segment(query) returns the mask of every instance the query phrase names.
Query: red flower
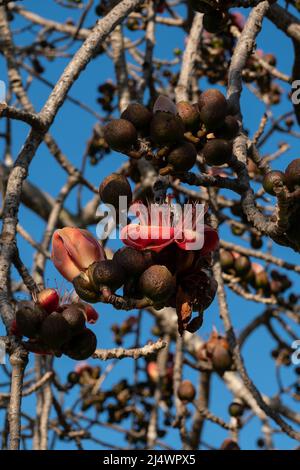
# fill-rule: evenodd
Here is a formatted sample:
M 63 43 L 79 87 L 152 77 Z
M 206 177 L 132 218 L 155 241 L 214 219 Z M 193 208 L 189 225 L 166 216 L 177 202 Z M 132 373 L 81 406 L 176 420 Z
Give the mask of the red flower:
M 191 205 L 179 215 L 179 220 L 175 221 L 176 215 L 174 215 L 172 206 L 166 204 L 162 206 L 152 206 L 150 212 L 145 205 L 136 203 L 132 206 L 139 218 L 140 224 L 132 223 L 124 227 L 121 232 L 121 240 L 127 245 L 139 250 L 150 250 L 159 252 L 171 244 L 176 243 L 179 248 L 183 250 L 198 250 L 202 256 L 209 254 L 217 248 L 219 240 L 217 232 L 209 226 L 200 222 L 204 216 L 203 210 L 197 211 L 197 205 Z

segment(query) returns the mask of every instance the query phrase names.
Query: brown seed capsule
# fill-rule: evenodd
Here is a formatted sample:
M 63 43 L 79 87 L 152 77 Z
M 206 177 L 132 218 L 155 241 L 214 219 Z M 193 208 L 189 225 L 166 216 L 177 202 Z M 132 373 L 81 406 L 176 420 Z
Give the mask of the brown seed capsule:
M 203 26 L 206 31 L 212 33 L 220 33 L 226 28 L 228 20 L 228 16 L 226 13 L 214 10 L 213 13 L 205 13 L 203 17 Z
M 131 247 L 125 247 L 120 249 L 115 253 L 113 258 L 114 262 L 122 268 L 129 274 L 133 276 L 142 274 L 151 264 L 152 260 L 151 252 L 140 251 L 135 249 Z
M 298 159 L 293 160 L 287 167 L 285 171 L 286 182 L 289 189 L 291 190 L 295 189 L 295 187 L 300 185 L 300 158 L 296 158 Z
M 179 399 L 186 402 L 192 402 L 196 396 L 196 392 L 195 388 L 192 383 L 188 380 L 185 380 L 180 383 L 177 393 Z
M 276 170 L 277 171 L 271 171 L 265 174 L 264 178 L 263 179 L 263 187 L 264 189 L 268 194 L 275 195 L 274 187 L 276 182 L 280 182 L 283 184 L 287 183 L 286 182 L 286 178 L 284 173 Z
M 76 334 L 83 330 L 85 326 L 86 318 L 84 313 L 84 309 L 79 305 L 81 304 L 71 304 L 65 309 L 63 311 L 61 315 L 64 318 L 68 325 L 72 334 Z
M 221 138 L 228 140 L 232 139 L 238 134 L 239 130 L 239 123 L 237 119 L 233 116 L 229 115 L 225 117 L 224 124 L 220 127 L 214 132 L 216 137 Z
M 146 107 L 141 104 L 137 103 L 131 103 L 121 115 L 121 118 L 130 121 L 138 131 L 147 131 L 149 128 L 151 119 L 153 115 Z
M 104 203 L 112 205 L 117 211 L 120 206 L 120 202 L 119 198 L 123 196 L 127 198 L 127 206 L 124 207 L 125 209 L 131 204 L 132 200 L 132 193 L 131 188 L 126 176 L 114 173 L 112 173 L 103 180 L 99 188 L 99 194 L 101 199 Z
M 206 163 L 211 166 L 216 166 L 226 164 L 230 160 L 232 153 L 232 146 L 230 142 L 223 139 L 209 139 L 203 149 L 203 155 Z
M 54 350 L 59 350 L 64 343 L 70 339 L 71 335 L 71 331 L 67 322 L 60 312 L 52 312 L 43 322 L 40 331 L 40 337 L 42 342 Z
M 201 121 L 203 122 L 208 129 L 215 129 L 222 125 L 223 125 L 228 109 L 227 101 L 223 94 L 217 89 L 208 89 L 200 95 L 198 103 L 200 114 Z
M 83 360 L 87 359 L 95 352 L 97 345 L 97 339 L 94 333 L 90 330 L 86 328 L 80 334 L 75 336 L 68 342 L 64 345 L 63 350 L 64 354 L 75 360 Z
M 175 288 L 175 282 L 173 277 L 171 273 L 165 266 L 159 265 L 153 265 L 145 271 L 140 278 L 139 283 L 140 289 L 144 295 L 148 297 L 155 302 L 163 302 L 170 298 L 174 292 Z
M 168 154 L 167 159 L 168 164 L 172 166 L 175 172 L 179 172 L 186 171 L 190 170 L 194 165 L 196 161 L 197 155 L 197 151 L 195 146 L 192 143 L 186 142 L 181 144 L 174 149 Z
M 18 309 L 16 313 L 16 325 L 17 329 L 21 334 L 30 338 L 34 338 L 37 334 L 42 323 L 45 317 L 45 313 L 38 307 L 34 305 L 32 301 L 23 301 L 18 303 Z
M 241 417 L 243 414 L 245 408 L 243 404 L 239 402 L 233 402 L 229 404 L 228 411 L 231 417 Z
M 126 278 L 126 274 L 124 270 L 113 260 L 104 260 L 99 262 L 93 263 L 88 269 L 88 274 L 89 278 L 95 287 L 96 288 L 103 286 L 109 286 L 112 290 L 116 290 L 121 287 L 124 283 Z
M 104 127 L 104 137 L 108 145 L 114 150 L 122 152 L 127 151 L 137 142 L 137 132 L 135 128 L 132 123 L 127 120 L 123 119 L 115 119 L 110 122 Z
M 246 275 L 250 270 L 251 268 L 251 263 L 248 257 L 246 256 L 241 255 L 235 259 L 234 266 L 235 272 L 236 270 L 237 275 L 242 276 Z
M 154 115 L 151 121 L 150 128 L 150 136 L 153 142 L 158 146 L 165 146 L 173 144 L 183 139 L 184 130 L 184 126 L 182 121 L 179 117 L 172 114 L 168 112 L 158 111 Z
M 81 299 L 87 302 L 91 303 L 95 303 L 99 301 L 100 292 L 97 291 L 95 287 L 91 282 L 89 278 L 83 273 L 81 273 L 81 274 L 73 279 L 73 285 L 76 292 Z
M 200 123 L 200 114 L 198 108 L 198 106 L 193 105 L 186 101 L 181 101 L 176 105 L 177 107 L 177 111 L 179 116 L 183 122 L 186 131 L 192 131 L 190 132 L 196 131 L 199 129 Z

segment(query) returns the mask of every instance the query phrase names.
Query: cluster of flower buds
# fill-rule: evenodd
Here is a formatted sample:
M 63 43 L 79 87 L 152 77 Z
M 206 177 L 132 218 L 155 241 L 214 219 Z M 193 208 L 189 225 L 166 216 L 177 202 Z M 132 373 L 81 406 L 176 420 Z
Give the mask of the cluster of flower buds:
M 279 196 L 284 192 L 288 201 L 287 215 L 289 219 L 289 226 L 287 231 L 287 235 L 290 241 L 299 249 L 300 245 L 300 239 L 298 223 L 298 218 L 300 214 L 300 206 L 299 202 L 300 190 L 300 157 L 291 161 L 284 171 L 274 170 L 265 174 L 263 180 L 263 189 L 269 194 Z
M 202 152 L 205 162 L 211 166 L 223 165 L 230 161 L 232 153 L 232 139 L 239 133 L 240 123 L 230 112 L 230 108 L 224 95 L 216 89 L 208 89 L 201 94 L 197 103 L 191 104 L 185 101 L 181 101 L 175 105 L 169 98 L 161 96 L 157 99 L 151 111 L 139 103 L 133 103 L 121 114 L 121 118 L 110 121 L 104 128 L 104 136 L 108 144 L 113 150 L 123 153 L 133 158 L 139 158 L 143 156 L 152 162 L 162 175 L 183 173 L 191 169 L 195 164 L 198 152 Z
M 118 346 L 122 345 L 126 335 L 133 333 L 136 325 L 137 323 L 137 318 L 133 316 L 130 316 L 124 320 L 120 325 L 116 323 L 115 322 L 112 326 L 111 324 L 111 329 L 114 334 L 114 341 Z
M 292 283 L 286 275 L 280 273 L 276 270 L 272 270 L 269 275 L 262 265 L 250 261 L 248 256 L 239 254 L 228 250 L 220 249 L 220 260 L 222 268 L 224 272 L 240 279 L 241 284 L 245 287 L 252 287 L 258 294 L 266 296 L 274 295 L 277 296 L 283 293 L 291 287 Z
M 78 384 L 81 386 L 90 385 L 94 385 L 99 378 L 101 373 L 101 368 L 98 366 L 92 366 L 85 362 L 81 362 L 76 365 L 75 369 L 68 374 L 67 379 L 68 383 L 72 386 Z
M 68 227 L 56 230 L 53 236 L 52 251 L 52 259 L 56 267 L 65 278 L 72 282 L 79 297 L 86 302 L 94 303 L 99 301 L 112 303 L 117 309 L 121 298 L 112 295 L 123 286 L 122 307 L 127 302 L 128 309 L 152 305 L 157 309 L 170 306 L 176 307 L 180 334 L 186 329 L 194 333 L 202 324 L 202 313 L 210 304 L 215 296 L 216 284 L 212 276 L 210 268 L 212 252 L 218 247 L 218 233 L 207 225 L 203 225 L 204 239 L 202 248 L 194 251 L 189 249 L 190 243 L 199 236 L 196 230 L 191 230 L 178 240 L 175 236 L 176 232 L 174 226 L 167 227 L 167 237 L 165 227 L 157 226 L 157 220 L 152 221 L 150 212 L 144 224 L 138 225 L 132 223 L 122 228 L 121 238 L 127 246 L 116 251 L 112 259 L 107 259 L 102 246 L 85 230 Z M 129 184 L 124 176 L 112 174 L 100 185 L 100 194 L 103 200 L 118 207 L 120 194 L 128 196 L 130 200 L 131 190 Z M 192 311 L 198 311 L 199 315 L 192 319 Z M 111 299 L 117 299 L 116 303 Z
M 197 61 L 197 65 L 195 69 L 195 73 L 198 78 L 206 77 L 211 84 L 219 83 L 221 85 L 226 85 L 228 77 L 228 71 L 232 55 L 236 44 L 237 38 L 243 29 L 245 22 L 245 18 L 240 12 L 235 12 L 228 15 L 225 23 L 222 23 L 223 29 L 216 34 L 205 31 L 201 38 L 200 45 L 200 52 Z M 279 103 L 282 95 L 282 90 L 270 72 L 270 67 L 276 67 L 276 57 L 272 54 L 266 53 L 259 48 L 255 54 L 251 55 L 247 60 L 245 67 L 243 71 L 242 78 L 245 83 L 252 83 L 256 85 L 258 91 L 265 103 L 272 105 Z M 214 21 L 213 25 L 218 25 Z M 177 81 L 175 80 L 175 87 Z
M 35 301 L 22 301 L 18 303 L 15 322 L 13 324 L 11 333 L 18 336 L 25 336 L 29 338 L 28 342 L 24 342 L 24 346 L 30 351 L 43 354 L 52 354 L 58 356 L 65 354 L 75 360 L 85 359 L 93 354 L 96 348 L 97 339 L 92 331 L 86 327 L 86 322 L 94 324 L 98 317 L 97 312 L 89 305 L 83 302 L 77 302 L 61 304 L 58 293 L 55 289 L 48 288 L 41 291 L 37 294 Z
M 220 374 L 222 374 L 226 371 L 233 369 L 233 358 L 231 353 L 229 344 L 226 338 L 222 336 L 215 331 L 213 331 L 208 341 L 202 345 L 197 354 L 198 360 L 207 362 L 211 365 L 213 369 Z

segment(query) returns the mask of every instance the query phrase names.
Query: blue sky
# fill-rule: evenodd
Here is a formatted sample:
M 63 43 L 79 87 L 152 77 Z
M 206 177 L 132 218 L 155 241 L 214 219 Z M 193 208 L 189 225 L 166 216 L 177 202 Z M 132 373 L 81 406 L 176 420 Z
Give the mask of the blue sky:
M 63 151 L 75 166 L 80 167 L 83 153 L 92 128 L 95 123 L 95 118 L 67 101 L 56 117 L 51 131 Z M 262 327 L 247 342 L 243 351 L 247 368 L 256 385 L 263 393 L 272 394 L 276 390 L 275 369 L 269 352 L 275 344 Z M 102 54 L 89 65 L 72 88 L 69 94 L 83 101 L 101 113 L 96 101 L 98 95 L 97 86 L 109 78 L 114 79 L 114 70 L 111 62 Z M 66 174 L 60 169 L 43 143 L 39 148 L 30 168 L 29 180 L 55 196 L 66 179 Z M 257 41 L 257 46 L 267 52 L 276 53 L 278 66 L 281 71 L 290 74 L 293 61 L 292 43 L 266 19 L 263 30 Z M 114 322 L 121 323 L 127 313 L 115 311 L 110 307 L 99 304 L 100 321 L 93 328 L 98 337 L 98 346 L 104 348 L 112 347 L 112 334 L 109 326 Z M 252 319 L 262 311 L 262 307 L 252 302 L 244 302 L 230 291 L 228 296 L 233 323 L 237 333 Z M 184 34 L 176 29 L 159 26 L 155 54 L 158 58 L 174 58 L 173 50 L 177 47 L 183 48 Z M 264 112 L 264 106 L 244 87 L 241 104 L 244 115 L 244 125 L 253 135 Z M 57 7 L 53 0 L 27 0 L 21 3 L 26 7 L 48 18 L 63 22 L 74 11 Z M 108 155 L 100 166 L 94 167 L 88 165 L 86 175 L 96 186 L 104 177 L 119 167 L 125 160 L 124 156 L 114 153 Z M 218 377 L 213 377 L 211 408 L 213 412 L 228 420 L 227 406 L 232 398 Z M 37 240 L 41 239 L 44 223 L 27 208 L 21 207 L 20 214 L 20 222 Z M 214 325 L 222 332 L 223 328 L 219 318 L 216 298 L 210 308 L 206 311 L 204 324 L 199 334 L 206 340 Z M 246 449 L 255 449 L 256 438 L 260 435 L 259 422 L 254 417 L 244 431 L 241 432 L 241 448 Z M 134 363 L 130 360 L 121 360 L 114 368 L 108 380 L 104 384 L 104 388 L 124 377 L 130 377 Z M 41 109 L 50 92 L 49 88 L 36 81 L 29 89 L 29 96 L 37 110 Z M 63 57 L 53 63 L 42 59 L 42 63 L 46 70 L 45 76 L 53 83 L 58 79 L 67 62 Z M 293 148 L 273 164 L 273 169 L 284 169 L 293 158 L 299 157 L 299 142 L 294 138 L 285 138 Z M 13 155 L 15 158 L 28 132 L 28 127 L 18 122 L 12 122 L 13 140 Z M 205 441 L 218 447 L 226 436 L 225 432 L 215 425 L 207 423 L 204 435 Z M 70 289 L 71 285 L 67 284 L 48 262 L 46 278 L 47 285 Z M 62 379 L 74 368 L 75 363 L 67 358 L 55 359 Z M 31 247 L 19 236 L 18 243 L 23 261 L 30 265 L 33 254 Z M 116 443 L 121 446 L 125 445 L 123 438 L 110 431 L 99 428 L 99 438 Z M 275 246 L 273 253 L 289 261 L 297 263 L 298 256 L 290 249 Z M 287 97 L 288 88 L 279 83 L 285 91 L 283 100 L 280 105 L 273 107 L 274 116 L 278 116 L 283 112 L 291 109 L 291 104 Z M 142 342 L 145 343 L 151 336 L 152 318 L 147 314 L 143 315 Z M 292 440 L 280 434 L 276 434 L 274 440 L 276 446 L 281 449 L 292 448 L 295 444 Z M 262 150 L 262 154 L 275 151 L 283 136 L 277 133 Z M 166 441 L 174 448 L 180 448 L 178 432 L 171 429 Z M 221 234 L 227 240 L 242 244 L 246 244 L 241 240 L 234 237 L 226 227 L 221 229 Z M 24 46 L 32 41 L 31 32 L 18 36 L 17 44 Z M 77 191 L 73 191 L 67 202 L 67 207 L 74 210 Z M 295 377 L 291 370 L 283 370 L 283 376 L 287 384 Z M 35 400 L 28 398 L 24 400 L 25 411 L 31 412 Z M 2 56 L 0 57 L 0 79 L 6 80 Z M 96 21 L 92 10 L 86 21 L 86 25 L 92 25 Z M 185 376 L 197 381 L 196 375 L 189 370 L 184 370 Z M 12 24 L 13 30 L 18 28 L 25 23 L 19 19 Z M 298 276 L 291 275 L 295 290 L 298 290 Z M 73 448 L 68 443 L 59 443 L 59 448 Z M 84 200 L 88 201 L 92 194 L 84 190 Z M 203 79 L 199 84 L 202 89 L 208 86 Z M 134 339 L 129 337 L 126 345 L 131 346 Z M 75 52 L 80 43 L 76 42 L 71 52 Z M 72 391 L 66 399 L 72 403 Z M 0 140 L 0 151 L 3 152 L 3 142 Z M 140 33 L 130 33 L 135 39 Z M 94 448 L 85 442 L 84 448 Z M 110 246 L 114 248 L 120 245 L 115 242 Z M 3 129 L 3 122 L 0 122 L 0 133 Z M 268 249 L 265 241 L 262 250 Z M 0 370 L 0 383 L 2 380 L 2 370 Z M 0 335 L 4 329 L 0 326 Z M 95 227 L 90 230 L 95 234 Z

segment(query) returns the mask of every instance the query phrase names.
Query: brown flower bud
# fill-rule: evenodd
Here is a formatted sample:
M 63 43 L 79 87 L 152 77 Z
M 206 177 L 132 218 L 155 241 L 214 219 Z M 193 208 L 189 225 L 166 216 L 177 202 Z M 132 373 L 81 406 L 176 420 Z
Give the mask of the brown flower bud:
M 235 402 L 230 403 L 229 408 L 228 406 L 228 411 L 231 417 L 241 417 L 243 414 L 245 408 L 243 404 L 239 402 L 233 401 Z
M 145 271 L 141 276 L 139 281 L 139 285 L 140 289 L 145 296 L 148 297 L 155 302 L 163 302 L 169 299 L 174 292 L 175 288 L 175 282 L 173 277 L 169 270 L 165 266 L 159 265 L 153 265 Z
M 73 279 L 73 285 L 76 292 L 81 299 L 87 302 L 94 303 L 98 302 L 99 300 L 100 294 L 101 293 L 96 291 L 94 284 L 92 284 L 90 280 L 85 273 L 81 273 L 81 274 Z
M 16 323 L 17 331 L 23 335 L 29 338 L 33 338 L 37 335 L 43 321 L 45 317 L 45 313 L 37 306 L 35 306 L 33 302 L 29 301 L 23 301 L 18 303 L 18 309 L 16 313 Z
M 130 121 L 139 132 L 147 131 L 149 128 L 151 119 L 153 115 L 146 107 L 141 104 L 137 103 L 131 103 L 121 115 L 121 118 Z
M 277 181 L 282 182 L 284 185 L 286 181 L 286 177 L 284 173 L 280 171 L 271 171 L 267 173 L 266 174 L 263 179 L 263 187 L 264 189 L 268 194 L 275 195 L 274 188 L 276 180 Z
M 131 247 L 125 247 L 118 250 L 114 255 L 113 259 L 115 263 L 125 270 L 127 274 L 134 275 L 139 275 L 147 269 L 151 263 L 152 259 L 151 253 L 149 250 L 148 252 L 137 250 Z
M 199 105 L 200 115 L 201 121 L 204 123 L 208 130 L 217 128 L 223 124 L 227 113 L 227 103 L 226 99 L 222 93 L 216 89 L 208 89 L 200 95 L 198 105 Z
M 186 132 L 187 131 L 192 131 L 190 132 L 196 131 L 199 129 L 200 123 L 200 114 L 197 105 L 193 105 L 185 101 L 180 101 L 177 105 L 177 109 L 179 117 L 181 118 L 184 124 Z
M 189 380 L 185 380 L 180 383 L 177 393 L 179 399 L 186 402 L 191 402 L 194 400 L 196 393 L 195 387 L 193 385 Z
M 65 309 L 63 311 L 61 315 L 64 318 L 68 325 L 72 334 L 76 334 L 83 330 L 85 326 L 86 318 L 84 307 L 79 304 L 71 304 Z
M 233 138 L 238 134 L 239 130 L 239 123 L 237 119 L 233 116 L 229 115 L 225 117 L 225 119 L 223 125 L 217 129 L 214 133 L 216 137 L 228 140 L 234 139 Z
M 176 147 L 168 154 L 167 159 L 168 164 L 173 168 L 173 171 L 178 172 L 187 171 L 191 169 L 194 165 L 196 161 L 197 156 L 197 152 L 196 148 L 193 144 L 189 142 L 185 142 Z
M 292 161 L 287 167 L 285 171 L 286 184 L 290 190 L 294 190 L 296 186 L 300 186 L 300 158 L 297 158 Z
M 97 345 L 97 339 L 94 333 L 90 330 L 86 328 L 80 334 L 75 336 L 68 342 L 64 345 L 63 350 L 64 354 L 75 360 L 84 360 L 88 358 L 95 352 Z
M 203 155 L 206 163 L 211 166 L 217 166 L 225 164 L 230 160 L 232 153 L 232 146 L 230 142 L 223 139 L 209 139 L 203 149 Z
M 130 185 L 126 177 L 117 173 L 113 173 L 104 179 L 99 188 L 99 194 L 101 199 L 104 203 L 112 205 L 115 209 L 119 210 L 119 197 L 123 196 L 127 198 L 127 206 L 131 205 L 132 199 L 132 193 Z
M 171 113 L 162 111 L 157 111 L 154 115 L 151 121 L 150 128 L 150 135 L 153 142 L 158 146 L 163 146 L 173 144 L 183 139 L 184 130 L 184 126 L 182 121 L 179 116 L 176 116 Z
M 224 440 L 220 448 L 220 450 L 240 450 L 240 448 L 238 444 L 233 440 L 228 438 Z
M 101 286 L 109 286 L 112 290 L 116 290 L 124 284 L 126 277 L 125 271 L 113 260 L 105 260 L 92 264 L 88 269 L 88 275 L 95 288 L 101 288 Z
M 137 140 L 137 132 L 133 124 L 127 120 L 123 119 L 115 119 L 110 122 L 104 127 L 104 135 L 105 139 L 108 144 L 112 149 L 117 151 L 124 152 L 128 151 L 132 146 L 136 144 Z
M 248 257 L 243 255 L 241 255 L 235 259 L 234 266 L 234 268 L 238 276 L 243 276 L 247 274 L 250 271 L 251 267 L 251 263 Z
M 40 337 L 43 343 L 53 350 L 59 350 L 64 343 L 70 339 L 71 335 L 71 331 L 69 326 L 67 322 L 60 312 L 52 312 L 43 322 L 40 331 Z

